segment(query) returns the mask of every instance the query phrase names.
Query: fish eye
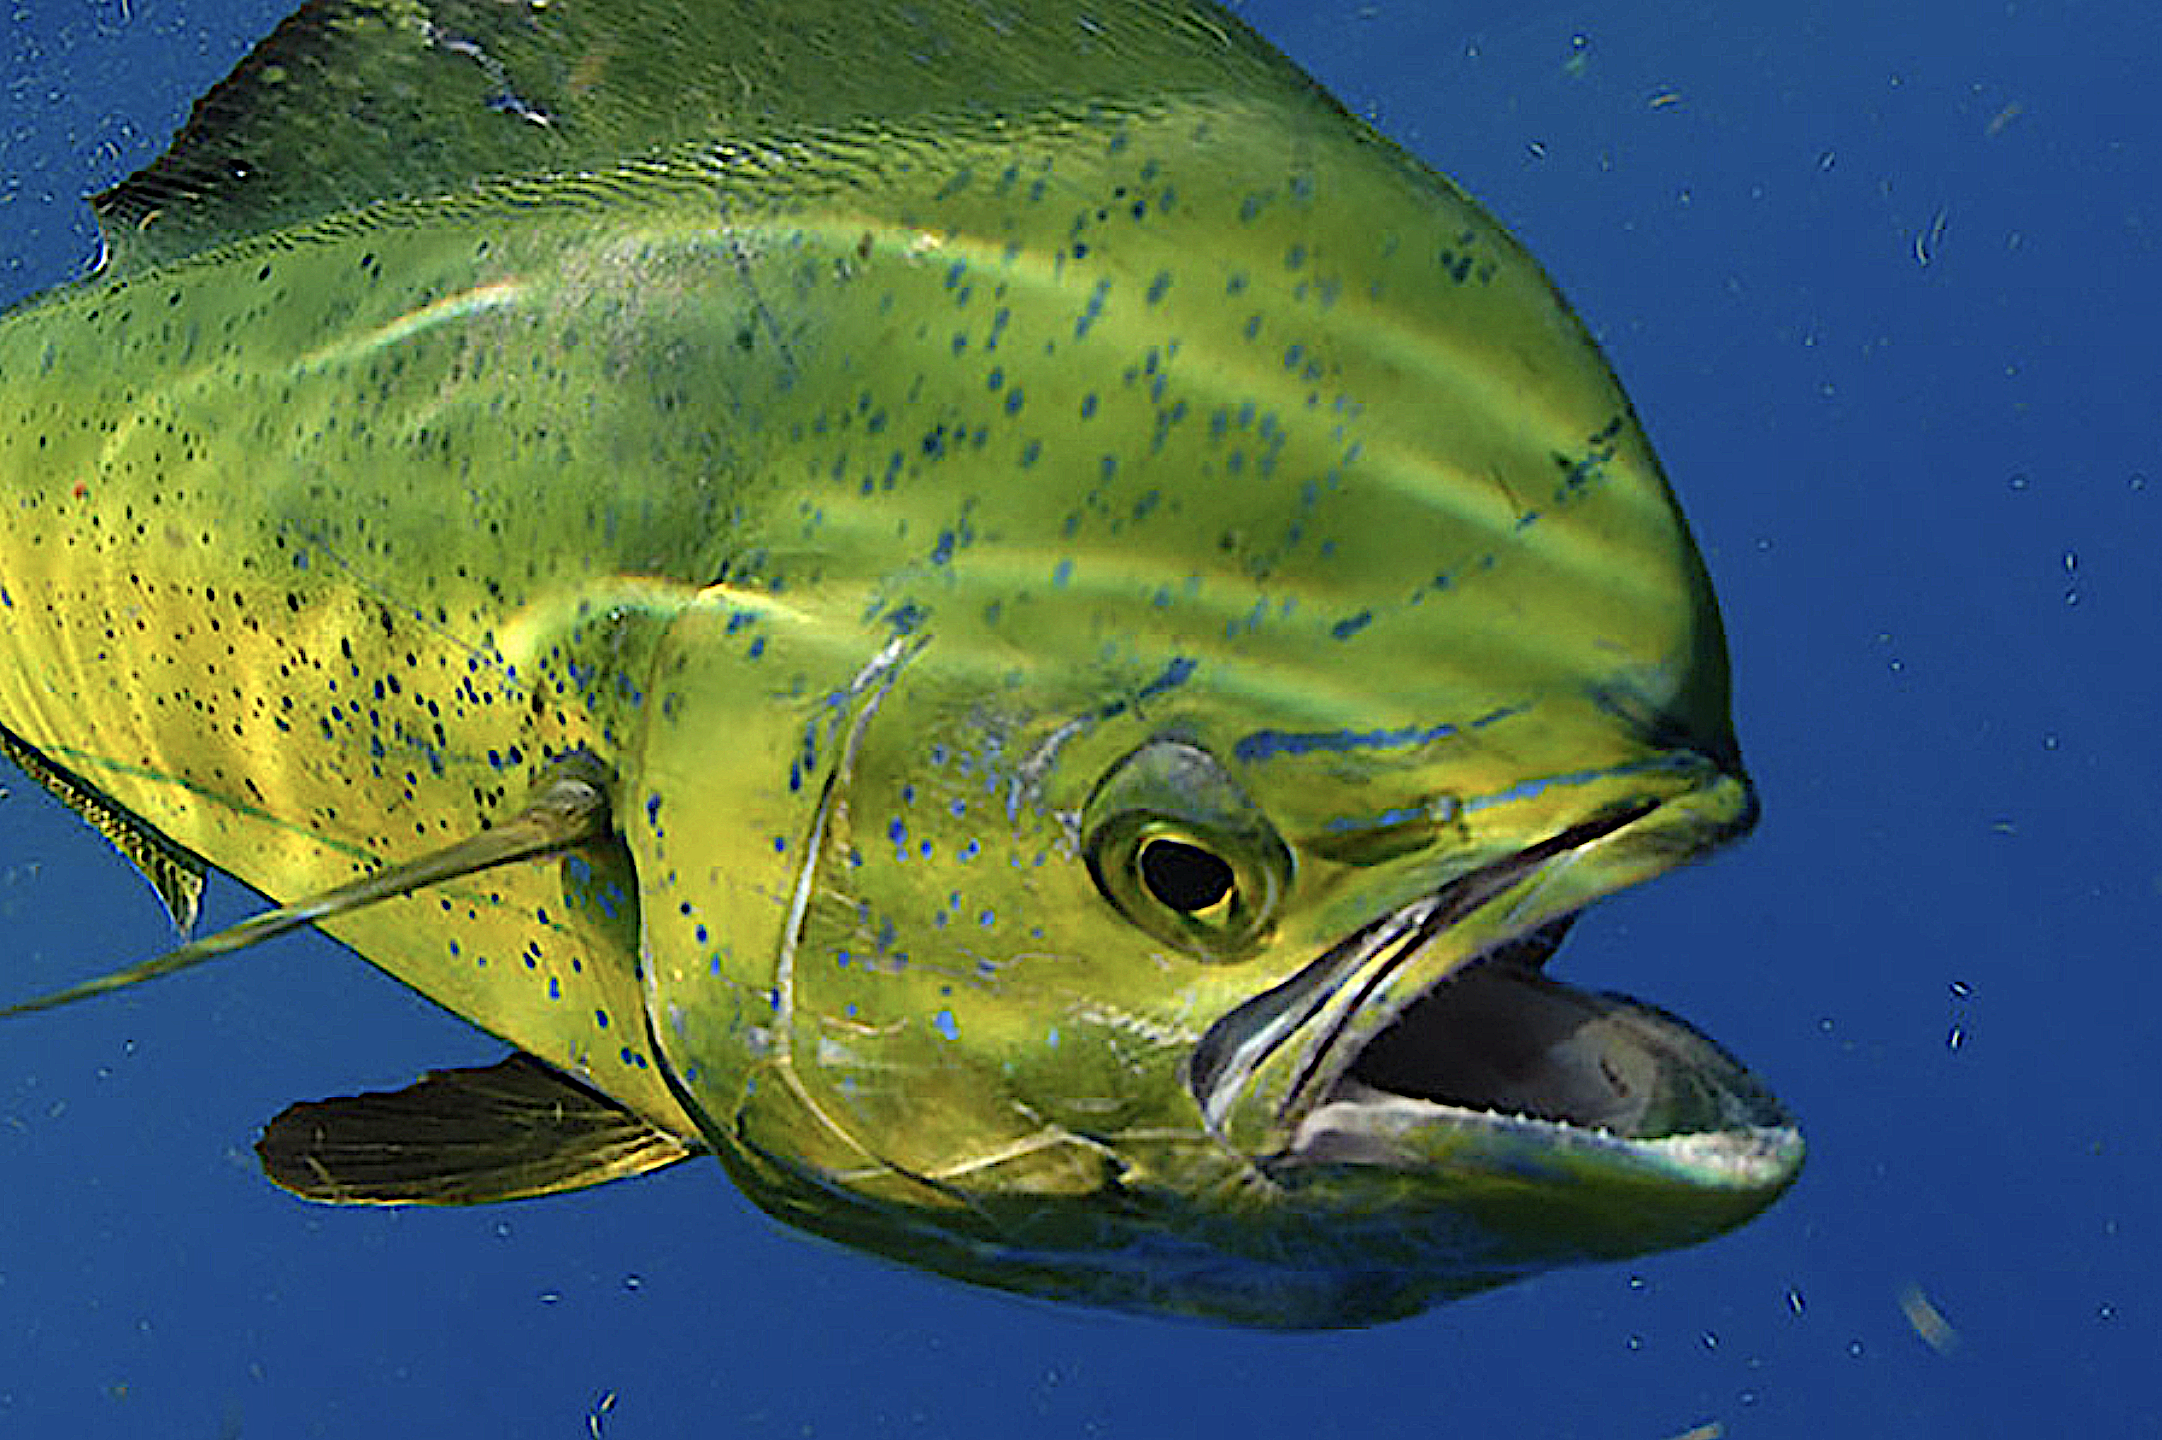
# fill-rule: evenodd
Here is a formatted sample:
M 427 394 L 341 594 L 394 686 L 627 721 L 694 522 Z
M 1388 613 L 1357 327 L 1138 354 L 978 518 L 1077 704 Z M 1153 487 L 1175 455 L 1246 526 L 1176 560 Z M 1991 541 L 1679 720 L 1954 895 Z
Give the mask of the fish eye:
M 1151 936 L 1199 958 L 1220 961 L 1244 958 L 1266 941 L 1290 882 L 1293 856 L 1268 819 L 1210 753 L 1182 740 L 1153 740 L 1127 755 L 1107 770 L 1081 815 L 1083 853 L 1102 896 L 1127 920 Z
M 1177 840 L 1157 838 L 1146 841 L 1140 851 L 1141 878 L 1151 894 L 1170 909 L 1188 914 L 1200 913 L 1222 902 L 1233 893 L 1235 878 L 1229 863 L 1203 847 Z

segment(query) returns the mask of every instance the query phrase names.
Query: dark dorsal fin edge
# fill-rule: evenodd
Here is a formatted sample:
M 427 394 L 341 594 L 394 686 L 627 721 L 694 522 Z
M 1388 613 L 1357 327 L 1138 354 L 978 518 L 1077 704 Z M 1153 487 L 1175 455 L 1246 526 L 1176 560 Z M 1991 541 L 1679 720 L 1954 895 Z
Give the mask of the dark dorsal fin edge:
M 210 247 L 380 201 L 458 193 L 491 178 L 601 171 L 693 141 L 904 121 L 939 114 L 1003 114 L 1063 101 L 1136 99 L 1201 92 L 1262 96 L 1335 109 L 1332 101 L 1233 15 L 1204 0 L 498 0 L 311 0 L 254 49 L 227 79 L 203 97 L 167 154 L 128 180 L 92 198 L 118 277 Z

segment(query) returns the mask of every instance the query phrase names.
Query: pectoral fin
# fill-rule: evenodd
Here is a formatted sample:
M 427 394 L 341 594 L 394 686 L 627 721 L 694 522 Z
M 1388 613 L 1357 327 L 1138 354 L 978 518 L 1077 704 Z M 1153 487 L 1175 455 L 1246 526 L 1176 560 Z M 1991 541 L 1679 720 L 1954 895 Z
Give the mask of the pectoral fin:
M 408 862 L 366 875 L 352 882 L 257 915 L 147 961 L 65 989 L 0 1008 L 0 1019 L 35 1013 L 158 978 L 366 906 L 501 865 L 558 854 L 605 839 L 610 833 L 607 779 L 597 761 L 579 752 L 562 758 L 534 790 L 525 808 L 500 825 Z M 20 765 L 22 758 L 10 749 L 6 753 Z M 123 845 L 123 853 L 144 864 Z
M 334 1204 L 472 1205 L 566 1192 L 662 1168 L 702 1152 L 698 1143 L 659 1129 L 594 1090 L 521 1052 L 491 1067 L 432 1072 L 404 1090 L 293 1104 L 268 1123 L 255 1148 L 268 1178 L 303 1199 Z

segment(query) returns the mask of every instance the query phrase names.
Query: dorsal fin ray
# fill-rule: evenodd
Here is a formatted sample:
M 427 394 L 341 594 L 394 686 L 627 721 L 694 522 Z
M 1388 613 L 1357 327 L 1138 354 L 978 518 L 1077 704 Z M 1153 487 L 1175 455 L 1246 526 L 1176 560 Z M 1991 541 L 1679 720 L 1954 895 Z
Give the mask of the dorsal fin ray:
M 209 867 L 201 859 L 8 730 L 0 726 L 0 755 L 103 836 L 147 881 L 163 903 L 178 934 L 184 939 L 191 933 L 198 916 Z
M 289 932 L 440 883 L 510 863 L 558 854 L 611 835 L 607 785 L 598 763 L 582 753 L 566 757 L 540 782 L 525 808 L 507 822 L 416 859 L 265 912 L 137 965 L 0 1009 L 0 1020 L 47 1010 L 172 974 Z
M 1333 111 L 1335 103 L 1228 12 L 1206 0 L 922 0 L 910 5 L 864 5 L 855 0 L 311 0 L 252 51 L 225 81 L 202 98 L 169 152 L 129 180 L 92 198 L 117 275 L 222 243 L 380 201 L 463 192 L 490 178 L 603 171 L 693 140 L 721 143 L 940 113 L 993 114 L 1060 101 L 1135 100 L 1201 91 L 1304 96 Z
M 329 1204 L 474 1205 L 560 1193 L 660 1169 L 702 1152 L 702 1145 L 656 1127 L 603 1094 L 521 1052 L 488 1067 L 431 1072 L 404 1090 L 293 1104 L 271 1120 L 256 1144 L 257 1153 L 267 1178 L 302 1198 Z

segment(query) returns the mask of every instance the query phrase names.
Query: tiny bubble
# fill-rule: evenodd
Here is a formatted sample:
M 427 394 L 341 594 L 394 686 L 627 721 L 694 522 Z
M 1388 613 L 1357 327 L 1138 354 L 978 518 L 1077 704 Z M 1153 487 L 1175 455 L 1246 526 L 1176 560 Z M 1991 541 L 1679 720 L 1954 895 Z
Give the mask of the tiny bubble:
M 1797 1316 L 1803 1315 L 1805 1308 L 1804 1296 L 1798 1287 L 1790 1287 L 1787 1292 L 1787 1303 L 1792 1313 Z
M 643 1281 L 641 1276 L 635 1272 L 626 1275 L 623 1283 L 625 1290 L 635 1292 L 642 1288 Z
M 1973 993 L 1972 987 L 1963 980 L 1955 979 L 1949 983 L 1949 991 L 1955 998 L 1964 999 L 1970 998 Z
M 2028 489 L 2030 484 L 2029 476 L 2024 472 L 2016 472 L 2009 479 L 2009 488 L 2015 491 L 2023 491 Z
M 1964 1032 L 1962 1027 L 1955 1026 L 1950 1029 L 1947 1039 L 1947 1046 L 1949 1050 L 1956 1053 L 1962 1048 L 1964 1041 Z

